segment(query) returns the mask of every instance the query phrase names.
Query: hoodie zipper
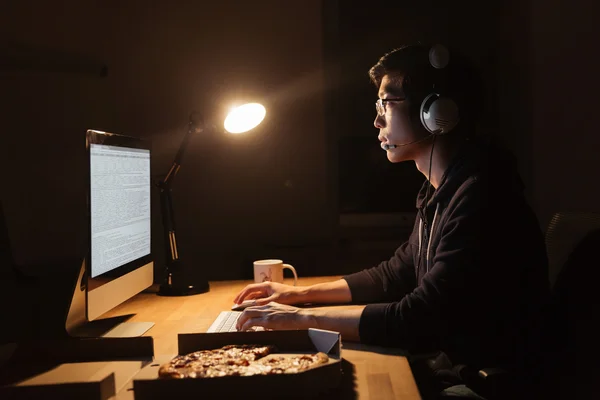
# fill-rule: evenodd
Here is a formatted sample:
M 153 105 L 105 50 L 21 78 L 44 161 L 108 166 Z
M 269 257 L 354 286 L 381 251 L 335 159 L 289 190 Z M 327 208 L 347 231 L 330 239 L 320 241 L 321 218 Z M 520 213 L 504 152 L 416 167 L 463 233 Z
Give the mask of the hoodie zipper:
M 423 217 L 422 215 L 419 221 L 419 232 L 418 261 L 416 268 L 416 275 L 418 280 L 418 270 L 420 265 L 422 246 L 424 241 L 427 241 L 426 256 L 426 272 L 429 272 L 429 258 L 433 233 L 435 226 L 438 214 L 439 208 L 440 203 L 437 203 L 431 227 L 429 230 L 427 226 L 427 223 L 423 224 Z
M 429 272 L 429 263 L 430 257 L 429 259 L 431 245 L 431 241 L 432 239 L 436 221 L 437 219 L 439 208 L 440 203 L 437 203 L 430 231 L 429 232 L 428 243 L 426 255 L 426 271 Z

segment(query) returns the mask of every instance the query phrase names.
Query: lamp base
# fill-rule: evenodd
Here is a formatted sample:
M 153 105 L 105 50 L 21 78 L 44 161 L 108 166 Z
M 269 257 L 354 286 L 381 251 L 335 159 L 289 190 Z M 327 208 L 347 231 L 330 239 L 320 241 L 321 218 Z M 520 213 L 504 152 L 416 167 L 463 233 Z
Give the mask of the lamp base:
M 162 283 L 156 295 L 163 296 L 186 296 L 200 294 L 210 291 L 208 282 L 201 282 L 200 284 L 194 285 L 175 285 L 166 283 Z

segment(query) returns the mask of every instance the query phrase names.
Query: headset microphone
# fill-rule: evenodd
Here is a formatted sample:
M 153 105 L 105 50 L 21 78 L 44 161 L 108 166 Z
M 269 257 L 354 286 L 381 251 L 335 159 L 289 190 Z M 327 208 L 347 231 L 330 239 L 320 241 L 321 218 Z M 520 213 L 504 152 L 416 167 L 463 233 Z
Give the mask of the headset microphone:
M 391 149 L 405 146 L 422 142 L 428 139 L 436 134 L 438 132 L 433 132 L 431 133 L 425 137 L 411 142 L 400 144 L 389 144 L 381 145 L 382 149 L 387 150 Z

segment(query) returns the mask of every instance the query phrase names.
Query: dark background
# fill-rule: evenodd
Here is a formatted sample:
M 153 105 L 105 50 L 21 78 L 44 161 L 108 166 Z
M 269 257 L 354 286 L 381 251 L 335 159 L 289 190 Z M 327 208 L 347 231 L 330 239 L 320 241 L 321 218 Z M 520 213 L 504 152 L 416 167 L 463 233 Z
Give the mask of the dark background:
M 384 53 L 404 43 L 440 42 L 465 52 L 482 68 L 488 88 L 488 111 L 483 128 L 501 138 L 517 154 L 528 195 L 544 229 L 554 211 L 597 211 L 599 201 L 597 148 L 600 142 L 594 109 L 599 85 L 600 60 L 594 53 L 600 33 L 596 23 L 599 5 L 593 1 L 539 0 L 491 2 L 469 1 L 446 2 L 305 0 L 284 2 L 276 0 L 197 2 L 137 1 L 0 1 L 0 145 L 1 197 L 15 262 L 31 275 L 53 273 L 42 266 L 67 258 L 81 259 L 85 254 L 85 130 L 89 128 L 150 138 L 153 143 L 153 175 L 156 180 L 166 173 L 182 139 L 190 111 L 199 110 L 218 121 L 232 103 L 258 99 L 267 106 L 267 118 L 259 128 L 245 135 L 214 134 L 193 138 L 173 189 L 180 252 L 190 273 L 214 280 L 250 278 L 253 259 L 277 257 L 294 264 L 300 276 L 340 274 L 366 267 L 388 257 L 406 236 L 414 217 L 414 197 L 423 180 L 412 163 L 390 165 L 379 147 L 373 122 L 376 91 L 368 81 L 367 70 Z M 158 282 L 162 274 L 163 247 L 157 190 L 153 198 L 153 246 Z M 108 76 L 101 77 L 102 66 L 108 67 Z

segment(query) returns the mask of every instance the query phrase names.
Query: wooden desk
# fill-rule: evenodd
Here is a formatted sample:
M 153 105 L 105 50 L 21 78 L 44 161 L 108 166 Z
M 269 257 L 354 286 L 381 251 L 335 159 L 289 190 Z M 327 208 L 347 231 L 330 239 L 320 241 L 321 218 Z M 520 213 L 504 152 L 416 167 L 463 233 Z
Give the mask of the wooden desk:
M 155 326 L 145 334 L 154 338 L 155 355 L 177 354 L 177 333 L 205 332 L 221 311 L 230 310 L 235 295 L 251 281 L 219 281 L 210 283 L 210 292 L 186 297 L 162 297 L 152 293 L 141 293 L 105 315 L 107 317 L 128 314 L 136 314 L 130 321 L 154 322 Z M 342 356 L 352 367 L 354 375 L 355 395 L 361 399 L 420 399 L 419 393 L 407 360 L 399 350 L 343 342 Z M 299 285 L 308 285 L 340 278 L 336 277 L 315 277 L 301 278 L 297 281 Z

